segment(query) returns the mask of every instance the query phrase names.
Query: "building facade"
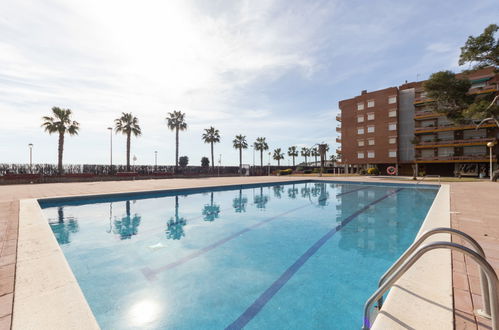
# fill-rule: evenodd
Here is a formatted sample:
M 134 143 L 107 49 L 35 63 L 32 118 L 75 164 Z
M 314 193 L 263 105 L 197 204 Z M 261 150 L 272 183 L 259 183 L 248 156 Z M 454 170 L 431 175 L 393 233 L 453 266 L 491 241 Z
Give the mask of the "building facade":
M 465 125 L 456 125 L 443 115 L 432 111 L 432 100 L 426 97 L 422 81 L 409 83 L 372 92 L 362 91 L 360 96 L 338 102 L 341 114 L 336 118 L 340 123 L 336 130 L 342 135 L 336 140 L 342 144 L 339 152 L 346 172 L 355 173 L 370 167 L 376 167 L 384 174 L 388 166 L 396 167 L 398 173 L 405 175 L 419 174 L 460 175 L 476 176 L 489 174 L 490 151 L 493 155 L 493 163 L 497 163 L 498 152 L 497 141 L 499 137 L 497 125 L 493 122 L 488 122 L 476 129 L 476 123 L 471 122 Z M 499 75 L 491 67 L 468 73 L 465 77 L 462 73 L 457 76 L 471 80 L 470 94 L 498 94 Z M 496 144 L 490 149 L 486 145 L 490 142 Z

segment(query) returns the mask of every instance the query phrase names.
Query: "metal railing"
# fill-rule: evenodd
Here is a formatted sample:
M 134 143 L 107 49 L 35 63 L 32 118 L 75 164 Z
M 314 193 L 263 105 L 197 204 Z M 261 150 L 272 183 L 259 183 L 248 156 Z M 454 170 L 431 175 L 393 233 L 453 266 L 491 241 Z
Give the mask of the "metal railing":
M 440 175 L 426 175 L 424 176 L 420 179 L 417 181 L 416 185 L 422 182 L 426 178 L 438 178 L 438 182 L 439 184 L 441 183 L 440 179 Z
M 392 275 L 403 262 L 409 258 L 414 251 L 428 238 L 436 234 L 440 234 L 444 233 L 459 236 L 469 243 L 479 255 L 485 258 L 485 253 L 477 241 L 467 234 L 461 231 L 451 228 L 443 227 L 439 227 L 427 231 L 423 233 L 381 277 L 378 283 L 378 288 L 385 282 L 388 277 Z M 486 275 L 481 269 L 480 272 L 480 281 L 484 310 L 476 310 L 477 314 L 486 317 L 490 319 L 490 310 L 488 286 Z M 383 296 L 378 301 L 378 308 L 381 308 L 383 303 Z
M 492 267 L 482 255 L 464 246 L 450 242 L 433 242 L 418 248 L 411 256 L 407 259 L 394 271 L 392 275 L 388 277 L 378 289 L 366 302 L 364 308 L 364 320 L 362 328 L 364 330 L 370 329 L 372 324 L 371 319 L 370 312 L 374 305 L 395 283 L 407 270 L 425 254 L 430 251 L 437 249 L 449 249 L 459 251 L 477 262 L 481 270 L 485 273 L 488 285 L 489 301 L 491 312 L 492 326 L 494 330 L 499 330 L 499 304 L 497 292 L 498 284 L 499 286 L 497 275 Z

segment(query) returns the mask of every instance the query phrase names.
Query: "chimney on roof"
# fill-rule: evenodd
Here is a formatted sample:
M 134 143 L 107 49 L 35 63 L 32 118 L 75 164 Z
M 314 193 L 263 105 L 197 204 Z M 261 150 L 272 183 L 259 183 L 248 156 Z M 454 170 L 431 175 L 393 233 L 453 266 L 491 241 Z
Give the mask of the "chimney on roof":
M 362 90 L 361 93 L 361 95 L 367 94 L 367 90 Z

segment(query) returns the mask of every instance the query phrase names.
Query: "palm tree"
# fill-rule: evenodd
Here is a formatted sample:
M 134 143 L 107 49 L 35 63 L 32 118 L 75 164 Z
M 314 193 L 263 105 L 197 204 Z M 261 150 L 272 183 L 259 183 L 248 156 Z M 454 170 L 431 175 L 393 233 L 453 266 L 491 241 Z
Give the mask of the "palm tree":
M 281 148 L 278 148 L 274 150 L 273 157 L 274 160 L 277 160 L 278 164 L 279 167 L 280 165 L 280 160 L 284 159 L 284 153 L 281 152 Z
M 239 213 L 246 212 L 246 205 L 248 201 L 248 199 L 242 195 L 242 189 L 239 189 L 239 196 L 233 199 L 233 207 L 236 213 Z
M 263 168 L 263 151 L 268 150 L 268 145 L 265 137 L 258 137 L 254 143 L 254 146 L 255 150 L 260 151 L 261 161 L 261 168 Z
M 122 241 L 126 239 L 131 239 L 133 235 L 138 235 L 138 229 L 140 225 L 141 221 L 141 217 L 137 213 L 132 217 L 130 208 L 130 202 L 128 199 L 125 204 L 126 215 L 119 220 L 114 220 L 114 233 L 118 235 Z
M 311 151 L 310 149 L 306 147 L 302 147 L 301 150 L 301 157 L 302 155 L 305 159 L 305 165 L 306 167 L 308 163 L 307 162 L 307 157 L 310 156 Z
M 335 156 L 334 154 L 330 156 L 330 159 L 333 165 L 334 166 L 337 161 L 337 159 L 336 154 Z
M 70 135 L 78 135 L 79 129 L 80 128 L 79 123 L 71 119 L 72 111 L 69 109 L 62 109 L 58 107 L 52 107 L 52 112 L 53 116 L 46 116 L 42 117 L 43 121 L 41 126 L 45 128 L 43 129 L 50 134 L 55 133 L 59 133 L 58 148 L 58 173 L 63 175 L 63 166 L 62 164 L 63 160 L 64 140 L 64 136 L 66 132 Z
M 175 130 L 176 136 L 176 144 L 175 165 L 175 172 L 176 172 L 178 168 L 179 142 L 179 131 L 183 131 L 187 129 L 187 124 L 185 121 L 185 114 L 180 111 L 173 111 L 173 113 L 168 113 L 168 117 L 166 117 L 167 123 L 168 128 L 173 131 L 174 130 Z
M 167 222 L 166 237 L 168 239 L 179 240 L 186 235 L 183 227 L 187 224 L 187 222 L 185 218 L 181 217 L 179 217 L 179 207 L 178 196 L 179 195 L 175 196 L 175 216 L 170 218 Z
M 317 157 L 321 155 L 320 154 L 319 151 L 317 147 L 310 149 L 311 156 L 312 156 L 315 158 L 315 162 L 314 166 L 318 165 L 317 164 Z
M 233 146 L 235 149 L 239 149 L 240 168 L 240 172 L 242 168 L 242 149 L 247 149 L 248 147 L 247 141 L 246 140 L 246 136 L 242 135 L 236 135 L 235 139 L 233 141 Z
M 295 157 L 299 156 L 299 153 L 296 146 L 292 146 L 288 148 L 288 156 L 292 157 L 293 161 L 293 168 L 295 165 Z
M 212 170 L 214 167 L 214 143 L 219 143 L 220 141 L 220 137 L 219 130 L 214 128 L 215 127 L 210 127 L 209 129 L 205 129 L 205 133 L 203 133 L 202 138 L 205 143 L 210 143 L 211 145 L 211 162 Z
M 202 212 L 203 217 L 204 221 L 208 221 L 211 222 L 218 218 L 220 213 L 220 206 L 215 204 L 214 203 L 214 194 L 215 193 L 211 192 L 210 202 L 211 203 L 204 206 Z
M 138 118 L 132 115 L 132 113 L 127 113 L 123 112 L 120 118 L 115 119 L 115 133 L 121 133 L 127 137 L 126 152 L 126 165 L 127 171 L 130 171 L 130 159 L 131 137 L 132 135 L 137 136 L 141 136 L 141 129 L 138 122 Z

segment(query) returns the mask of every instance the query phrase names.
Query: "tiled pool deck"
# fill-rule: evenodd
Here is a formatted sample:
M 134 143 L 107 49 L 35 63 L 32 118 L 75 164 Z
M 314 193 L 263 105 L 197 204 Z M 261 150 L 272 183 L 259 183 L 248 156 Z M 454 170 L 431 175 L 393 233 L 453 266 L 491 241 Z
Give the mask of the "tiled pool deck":
M 220 185 L 241 184 L 296 180 L 300 178 L 294 177 L 259 177 L 233 178 L 177 179 L 137 181 L 104 182 L 82 183 L 66 183 L 35 185 L 0 186 L 0 329 L 10 329 L 12 321 L 18 230 L 19 216 L 19 199 L 50 197 L 54 196 L 126 192 L 131 191 L 182 188 Z M 499 202 L 499 184 L 487 182 L 468 182 L 466 183 L 450 183 L 451 199 L 451 213 L 452 226 L 473 236 L 483 247 L 489 261 L 499 274 L 499 224 L 494 202 Z M 473 263 L 454 252 L 453 257 L 453 276 L 455 319 L 455 329 L 490 329 L 490 324 L 473 315 L 473 310 L 481 307 L 481 301 L 477 267 Z M 351 181 L 369 181 L 390 182 L 387 180 L 381 180 L 374 178 L 354 177 L 329 178 L 324 179 Z

